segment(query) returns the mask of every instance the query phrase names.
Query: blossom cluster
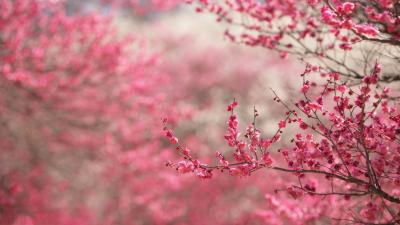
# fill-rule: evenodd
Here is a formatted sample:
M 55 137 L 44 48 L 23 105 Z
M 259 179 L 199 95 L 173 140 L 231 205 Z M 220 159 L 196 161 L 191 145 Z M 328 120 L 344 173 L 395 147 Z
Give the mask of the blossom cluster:
M 189 4 L 196 4 L 196 12 L 207 12 L 217 15 L 217 22 L 223 22 L 230 24 L 232 28 L 225 31 L 225 36 L 232 41 L 252 46 L 260 46 L 265 48 L 277 50 L 282 58 L 286 58 L 290 53 L 302 56 L 311 54 L 323 59 L 334 61 L 329 54 L 339 49 L 347 51 L 352 50 L 354 46 L 364 40 L 379 43 L 386 43 L 394 45 L 400 45 L 400 18 L 398 12 L 399 5 L 398 1 L 323 1 L 319 0 L 295 1 L 291 0 L 262 2 L 254 0 L 230 0 L 222 2 L 216 1 L 196 1 L 190 0 Z M 237 24 L 245 29 L 236 29 Z
M 333 72 L 324 72 L 318 67 L 309 65 L 301 76 L 303 80 L 303 85 L 300 92 L 304 97 L 295 103 L 293 107 L 287 104 L 277 96 L 273 99 L 286 109 L 286 116 L 278 123 L 275 135 L 271 136 L 263 136 L 261 130 L 256 125 L 257 110 L 254 110 L 254 121 L 247 128 L 242 138 L 239 130 L 238 121 L 233 109 L 239 104 L 234 100 L 227 108 L 230 114 L 227 124 L 227 131 L 224 137 L 229 147 L 233 149 L 231 156 L 227 157 L 226 153 L 216 152 L 218 163 L 214 165 L 204 164 L 194 157 L 190 151 L 178 144 L 176 148 L 185 160 L 176 164 L 170 163 L 169 166 L 176 167 L 178 171 L 184 173 L 193 172 L 201 178 L 209 178 L 214 170 L 228 171 L 231 176 L 248 176 L 260 169 L 274 170 L 293 174 L 298 180 L 298 184 L 294 184 L 286 189 L 287 193 L 294 198 L 301 198 L 304 194 L 314 196 L 342 196 L 347 200 L 355 198 L 362 210 L 357 212 L 365 218 L 364 222 L 374 222 L 379 223 L 397 221 L 397 217 L 392 215 L 391 211 L 383 208 L 385 204 L 395 209 L 399 207 L 400 200 L 397 187 L 400 183 L 400 173 L 398 161 L 400 157 L 399 132 L 400 128 L 400 115 L 396 105 L 396 101 L 391 100 L 390 88 L 381 88 L 378 83 L 382 65 L 376 63 L 370 74 L 364 77 L 361 84 L 355 87 L 350 87 L 340 79 L 340 74 Z M 291 140 L 292 146 L 274 148 L 280 140 L 282 132 L 290 128 L 297 131 Z M 320 84 L 311 81 L 309 76 L 318 75 L 325 81 Z M 165 127 L 167 135 L 172 141 L 176 139 L 170 130 Z M 208 176 L 199 175 L 198 171 L 207 171 Z M 309 179 L 319 179 L 317 183 Z M 282 166 L 282 162 L 286 162 L 286 166 Z M 378 205 L 373 201 L 379 201 Z

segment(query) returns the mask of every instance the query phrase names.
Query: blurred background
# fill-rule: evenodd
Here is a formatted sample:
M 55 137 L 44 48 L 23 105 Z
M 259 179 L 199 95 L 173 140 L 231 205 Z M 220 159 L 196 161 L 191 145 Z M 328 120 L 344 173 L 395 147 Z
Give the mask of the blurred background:
M 202 180 L 190 174 L 183 175 L 165 166 L 165 162 L 178 160 L 175 150 L 163 136 L 161 118 L 166 117 L 182 143 L 188 146 L 196 156 L 211 164 L 216 162 L 214 151 L 231 152 L 223 138 L 227 117 L 226 106 L 235 98 L 239 103 L 240 122 L 252 123 L 254 105 L 260 113 L 257 124 L 268 135 L 274 134 L 283 109 L 272 101 L 274 97 L 269 88 L 275 89 L 282 99 L 289 101 L 293 99 L 297 90 L 303 66 L 290 58 L 281 60 L 276 54 L 264 49 L 251 48 L 232 43 L 224 37 L 224 26 L 218 24 L 212 16 L 195 13 L 194 8 L 174 1 L 70 1 L 8 0 L 1 2 L 1 44 L 5 47 L 1 50 L 0 135 L 0 225 L 110 224 L 114 225 L 177 224 L 280 224 L 269 216 L 269 205 L 264 195 L 280 188 L 282 178 L 279 174 L 264 172 L 257 173 L 250 177 L 231 177 L 226 174 L 215 174 L 216 179 Z M 301 212 L 294 213 L 283 209 L 279 212 L 282 216 L 301 217 Z M 249 124 L 239 124 L 243 128 Z

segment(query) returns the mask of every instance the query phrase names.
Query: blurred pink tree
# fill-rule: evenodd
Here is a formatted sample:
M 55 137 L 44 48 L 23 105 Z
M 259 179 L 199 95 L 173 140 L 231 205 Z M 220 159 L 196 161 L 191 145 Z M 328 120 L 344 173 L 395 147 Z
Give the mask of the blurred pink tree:
M 214 102 L 212 96 L 203 90 L 216 88 L 245 95 L 247 90 L 255 82 L 254 78 L 262 73 L 265 65 L 255 65 L 244 68 L 238 64 L 221 69 L 221 63 L 210 59 L 224 57 L 235 61 L 253 59 L 245 52 L 227 52 L 223 49 L 209 47 L 195 51 L 186 48 L 194 40 L 160 35 L 160 41 L 166 43 L 164 54 L 176 55 L 174 60 L 167 60 L 161 55 L 149 52 L 140 37 L 120 37 L 111 17 L 94 12 L 88 14 L 77 12 L 67 16 L 64 1 L 15 0 L 17 1 L 0 1 L 0 42 L 2 47 L 0 58 L 0 116 L 1 125 L 0 134 L 0 225 L 91 224 L 197 224 L 243 224 L 252 222 L 254 206 L 263 203 L 263 199 L 257 200 L 250 206 L 235 203 L 257 196 L 245 180 L 222 179 L 206 183 L 178 176 L 165 169 L 165 162 L 174 157 L 172 152 L 166 151 L 167 145 L 160 130 L 161 117 L 168 115 L 172 123 L 191 118 Z M 200 147 L 202 142 L 195 135 L 187 134 L 184 139 Z M 239 79 L 242 83 L 232 82 L 232 78 Z M 171 51 L 167 48 L 176 45 Z

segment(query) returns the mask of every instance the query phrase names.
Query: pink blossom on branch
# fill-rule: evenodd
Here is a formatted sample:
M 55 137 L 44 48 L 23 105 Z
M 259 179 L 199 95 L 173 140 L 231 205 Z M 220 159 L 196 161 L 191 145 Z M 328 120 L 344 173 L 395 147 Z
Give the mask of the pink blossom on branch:
M 364 75 L 362 69 L 350 65 L 350 59 L 342 61 L 336 56 L 344 54 L 353 55 L 357 58 L 358 50 L 368 49 L 368 45 L 381 44 L 391 46 L 400 46 L 400 21 L 397 10 L 400 6 L 399 1 L 334 1 L 330 0 L 326 1 L 265 1 L 245 0 L 237 1 L 229 0 L 227 1 L 189 1 L 190 4 L 194 4 L 196 8 L 216 15 L 217 21 L 228 25 L 224 35 L 233 42 L 252 46 L 257 46 L 278 51 L 284 59 L 289 55 L 296 55 L 309 62 L 313 59 L 320 61 L 320 65 L 327 64 L 331 65 L 329 69 L 340 73 L 344 76 L 358 79 Z M 391 74 L 380 77 L 385 81 L 394 79 L 399 80 L 399 76 Z M 382 58 L 387 54 L 382 51 Z M 237 25 L 244 29 L 236 29 Z M 378 59 L 380 54 L 376 52 Z
M 255 128 L 255 122 L 249 125 L 244 135 L 240 136 L 237 117 L 234 113 L 232 105 L 237 105 L 236 100 L 227 107 L 231 113 L 228 122 L 227 133 L 224 137 L 232 151 L 229 158 L 225 154 L 218 152 L 219 163 L 214 165 L 203 163 L 190 154 L 184 157 L 187 163 L 195 162 L 193 171 L 206 171 L 210 176 L 200 178 L 211 178 L 211 174 L 217 171 L 223 172 L 227 170 L 231 176 L 249 176 L 259 170 L 273 170 L 291 174 L 298 178 L 298 183 L 286 189 L 289 195 L 296 199 L 303 195 L 316 196 L 334 196 L 341 197 L 346 201 L 351 199 L 354 203 L 360 210 L 354 211 L 355 215 L 346 215 L 347 207 L 342 205 L 341 220 L 354 220 L 363 223 L 392 223 L 398 221 L 397 217 L 391 213 L 399 207 L 400 197 L 393 191 L 400 183 L 399 165 L 395 162 L 400 156 L 398 137 L 400 126 L 399 113 L 394 102 L 390 100 L 387 89 L 382 90 L 377 87 L 381 68 L 380 64 L 376 64 L 371 74 L 365 77 L 362 84 L 356 90 L 342 83 L 337 73 L 328 76 L 324 73 L 310 70 L 308 65 L 303 75 L 303 85 L 310 82 L 309 77 L 318 74 L 326 78 L 324 82 L 317 86 L 313 86 L 308 92 L 302 92 L 303 98 L 298 101 L 293 108 L 285 103 L 277 96 L 275 100 L 286 109 L 286 118 L 278 123 L 276 134 L 272 137 L 264 136 L 260 130 Z M 290 127 L 298 132 L 292 140 L 292 145 L 278 150 L 276 155 L 273 147 L 280 138 L 281 133 Z M 369 199 L 374 199 L 379 202 L 377 207 L 368 203 Z M 312 179 L 318 179 L 318 186 L 312 183 Z M 285 161 L 287 166 L 280 165 L 279 161 Z M 182 151 L 183 147 L 178 145 L 177 150 Z M 362 210 L 363 204 L 367 204 L 367 208 Z M 258 115 L 255 110 L 254 121 Z M 383 150 L 389 147 L 392 151 Z M 375 216 L 379 213 L 380 217 Z

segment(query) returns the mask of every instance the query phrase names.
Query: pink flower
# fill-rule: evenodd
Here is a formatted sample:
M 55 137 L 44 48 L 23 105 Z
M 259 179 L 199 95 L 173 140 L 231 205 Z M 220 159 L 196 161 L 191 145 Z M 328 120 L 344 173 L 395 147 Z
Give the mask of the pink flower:
M 345 85 L 339 85 L 337 88 L 337 90 L 341 92 L 342 93 L 346 92 L 347 88 Z
M 262 158 L 264 163 L 266 167 L 270 167 L 272 164 L 272 160 L 268 152 L 266 152 L 263 156 Z
M 178 143 L 178 138 L 174 137 L 173 136 L 170 140 L 170 143 L 175 145 L 176 144 Z
M 300 126 L 300 128 L 304 130 L 308 128 L 308 125 L 306 123 L 302 122 L 301 122 L 299 126 Z
M 312 109 L 322 111 L 323 109 L 322 105 L 315 103 L 309 103 L 308 106 Z
M 375 27 L 373 25 L 367 24 L 357 24 L 359 25 L 355 25 L 354 27 L 357 33 L 368 35 L 375 36 L 379 34 L 379 30 Z
M 321 0 L 307 0 L 308 4 L 311 4 L 309 5 L 313 6 L 317 5 L 320 1 Z
M 188 161 L 182 161 L 178 162 L 177 168 L 178 172 L 185 174 L 184 173 L 192 172 L 194 168 L 194 166 L 192 162 Z
M 267 139 L 266 138 L 263 142 L 262 140 L 262 146 L 264 149 L 268 149 L 272 143 L 271 140 Z
M 301 89 L 300 91 L 303 93 L 307 93 L 310 88 L 310 86 L 306 84 L 304 84 Z
M 346 51 L 352 50 L 352 46 L 350 44 L 346 43 L 343 43 L 339 45 L 339 49 L 340 48 Z
M 338 11 L 343 14 L 348 15 L 352 13 L 353 13 L 353 12 L 355 8 L 355 4 L 351 2 L 344 2 L 342 5 L 338 6 Z
M 188 148 L 184 148 L 183 152 L 182 150 L 183 155 L 188 156 L 190 155 L 190 150 Z
M 288 57 L 288 52 L 284 51 L 281 51 L 279 54 L 282 59 L 287 59 Z
M 227 111 L 233 111 L 234 109 L 238 104 L 238 103 L 235 99 L 229 106 L 228 104 Z
M 393 0 L 379 0 L 379 4 L 380 4 L 382 8 L 384 8 L 388 9 L 393 7 Z
M 230 175 L 235 176 L 241 176 L 242 175 L 242 171 L 240 169 L 236 168 L 230 168 L 229 171 Z
M 286 127 L 286 121 L 285 120 L 281 120 L 279 123 L 279 128 L 281 128 L 281 129 Z
M 333 20 L 331 19 L 336 18 L 336 14 L 329 9 L 325 7 L 326 8 L 322 8 L 321 11 L 323 20 L 327 22 Z
M 293 187 L 288 187 L 286 190 L 288 194 L 294 198 L 295 199 L 297 199 L 303 196 L 303 192 Z

